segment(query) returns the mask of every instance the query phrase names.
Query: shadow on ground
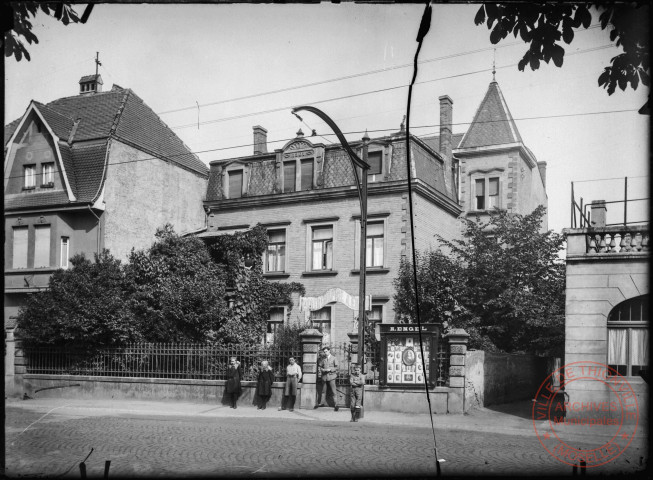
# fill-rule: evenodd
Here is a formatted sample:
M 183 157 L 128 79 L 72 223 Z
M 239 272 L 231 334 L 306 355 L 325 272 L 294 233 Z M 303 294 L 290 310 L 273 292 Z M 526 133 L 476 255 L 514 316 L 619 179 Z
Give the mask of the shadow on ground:
M 491 411 L 504 414 L 512 415 L 517 417 L 532 420 L 532 413 L 533 405 L 532 400 L 524 400 L 522 401 L 514 402 L 510 403 L 486 406 L 485 409 Z

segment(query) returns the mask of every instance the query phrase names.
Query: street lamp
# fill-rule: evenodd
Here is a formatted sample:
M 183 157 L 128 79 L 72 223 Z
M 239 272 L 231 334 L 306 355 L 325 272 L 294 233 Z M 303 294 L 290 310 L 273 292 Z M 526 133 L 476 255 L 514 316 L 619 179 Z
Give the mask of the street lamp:
M 300 106 L 293 109 L 292 113 L 302 121 L 300 116 L 296 112 L 305 110 L 310 112 L 321 118 L 334 132 L 342 145 L 348 154 L 353 167 L 359 199 L 361 212 L 360 264 L 359 304 L 358 327 L 358 356 L 361 372 L 365 372 L 364 367 L 365 362 L 364 357 L 364 347 L 365 299 L 366 267 L 366 242 L 367 220 L 367 172 L 371 166 L 367 163 L 368 155 L 368 144 L 370 139 L 366 132 L 363 138 L 363 160 L 355 153 L 334 121 L 323 112 L 315 107 L 307 106 Z M 362 170 L 362 178 L 359 178 L 357 167 Z

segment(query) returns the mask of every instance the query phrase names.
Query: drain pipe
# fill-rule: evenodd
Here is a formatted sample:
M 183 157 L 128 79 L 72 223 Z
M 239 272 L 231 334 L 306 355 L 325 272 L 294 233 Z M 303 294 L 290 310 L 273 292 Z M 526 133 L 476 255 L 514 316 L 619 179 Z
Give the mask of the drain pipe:
M 101 221 L 100 217 L 95 214 L 90 205 L 87 205 L 87 206 L 89 210 L 98 221 L 97 224 L 98 229 L 97 232 L 96 248 L 98 256 L 100 253 L 100 239 L 101 225 Z

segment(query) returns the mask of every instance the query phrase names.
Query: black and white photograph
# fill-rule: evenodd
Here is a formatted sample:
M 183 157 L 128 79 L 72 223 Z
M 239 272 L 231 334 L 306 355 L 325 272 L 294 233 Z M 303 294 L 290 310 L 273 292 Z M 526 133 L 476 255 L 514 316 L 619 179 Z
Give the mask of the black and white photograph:
M 9 478 L 429 478 L 449 476 L 626 476 L 645 479 L 649 473 L 649 326 L 650 4 L 637 2 L 313 2 L 307 3 L 193 2 L 12 2 L 1 5 L 4 40 L 4 236 L 5 420 L 2 474 Z

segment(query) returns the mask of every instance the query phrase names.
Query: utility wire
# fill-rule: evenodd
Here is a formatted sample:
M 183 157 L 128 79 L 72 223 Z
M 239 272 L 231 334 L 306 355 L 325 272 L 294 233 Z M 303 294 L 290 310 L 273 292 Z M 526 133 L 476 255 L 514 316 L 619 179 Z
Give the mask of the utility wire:
M 113 165 L 133 163 L 142 161 L 159 160 L 172 160 L 178 157 L 229 150 L 254 146 L 254 143 L 243 144 L 207 149 L 157 157 L 149 157 L 138 159 L 119 162 L 111 162 L 107 165 Z M 537 116 L 533 117 L 512 118 L 516 121 L 529 120 L 536 120 L 591 115 L 607 114 L 635 112 L 639 109 L 625 109 L 623 110 L 616 110 L 567 114 Z M 391 128 L 342 132 L 346 135 L 362 134 L 366 131 L 370 133 L 398 131 L 396 126 Z M 503 122 L 507 120 L 494 120 L 492 121 L 462 122 L 452 123 L 452 126 L 470 125 L 473 123 L 479 124 Z M 439 128 L 440 124 L 431 124 L 411 127 L 412 129 Z M 269 144 L 282 143 L 287 142 L 297 137 L 292 137 L 281 139 L 268 141 Z M 7 179 L 24 177 L 23 174 L 6 176 Z M 329 136 L 336 136 L 332 133 L 325 133 L 317 135 L 323 138 Z M 419 135 L 418 138 L 428 138 L 436 134 L 428 134 L 426 135 Z M 36 149 L 32 152 L 39 152 L 46 151 L 45 147 L 44 149 Z M 59 173 L 60 169 L 55 169 L 54 172 Z M 640 177 L 628 177 L 631 178 L 642 178 Z M 584 182 L 579 180 L 577 183 Z
M 406 84 L 378 89 L 316 101 L 305 102 L 313 105 L 354 98 L 389 91 L 406 88 Z M 268 114 L 293 108 L 296 105 L 287 105 L 278 108 L 226 117 L 218 119 L 204 121 L 200 123 L 201 125 L 217 123 L 260 115 Z M 416 84 L 425 84 L 443 80 L 456 78 L 488 72 L 492 72 L 493 68 L 485 68 L 483 69 L 452 75 L 416 82 Z M 612 47 L 614 46 L 610 44 L 569 53 L 566 55 L 569 56 L 583 53 L 587 53 Z M 197 126 L 197 122 L 169 127 L 172 129 L 179 129 Z M 497 67 L 495 69 L 503 69 L 517 66 L 519 64 L 516 63 Z
M 253 94 L 208 103 L 199 105 L 203 107 L 211 106 L 269 95 L 305 88 L 327 84 L 331 83 L 394 70 L 412 67 L 414 63 L 407 63 L 394 66 L 343 76 L 321 81 L 314 82 Z M 425 64 L 448 59 L 479 53 L 500 48 L 505 48 L 525 44 L 522 42 L 512 42 L 501 45 L 466 51 L 419 61 L 418 64 Z M 196 106 L 188 106 L 156 113 L 162 115 L 196 109 Z M 592 24 L 588 29 L 598 28 L 601 24 Z M 566 54 L 570 55 L 574 52 Z

